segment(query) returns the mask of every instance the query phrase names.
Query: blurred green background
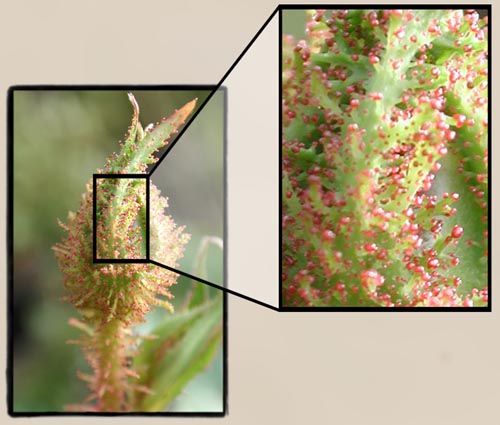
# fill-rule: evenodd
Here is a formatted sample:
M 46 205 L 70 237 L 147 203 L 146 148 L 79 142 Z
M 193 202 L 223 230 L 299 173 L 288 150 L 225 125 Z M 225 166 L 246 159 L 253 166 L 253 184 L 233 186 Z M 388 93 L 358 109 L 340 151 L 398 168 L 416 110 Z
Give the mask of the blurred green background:
M 305 30 L 305 26 L 307 22 L 306 9 L 302 10 L 282 10 L 282 24 L 283 34 L 292 35 L 296 40 L 305 39 L 306 37 Z
M 112 90 L 15 90 L 14 95 L 14 146 L 13 189 L 14 245 L 13 316 L 11 322 L 14 342 L 13 397 L 15 412 L 36 412 L 63 411 L 63 405 L 81 402 L 88 393 L 84 383 L 76 377 L 75 371 L 88 368 L 78 346 L 65 344 L 67 340 L 78 338 L 79 332 L 67 324 L 69 318 L 78 316 L 74 307 L 59 300 L 64 294 L 62 278 L 51 248 L 64 235 L 56 221 L 57 217 L 65 221 L 68 211 L 77 211 L 86 184 L 98 168 L 102 168 L 108 155 L 118 149 L 118 141 L 124 137 L 133 114 L 126 91 Z M 181 269 L 191 272 L 199 242 L 203 236 L 223 236 L 223 131 L 224 125 L 223 92 L 218 92 L 193 124 L 193 129 L 189 129 L 189 140 L 182 138 L 172 152 L 187 149 L 190 162 L 188 168 L 182 160 L 163 161 L 153 175 L 152 180 L 170 200 L 171 212 L 178 225 L 184 225 L 193 238 L 187 246 Z M 182 412 L 223 411 L 223 357 L 222 346 L 209 368 L 192 381 L 168 409 Z M 142 126 L 159 120 L 197 96 L 199 106 L 210 93 L 210 89 L 185 91 L 171 90 L 132 90 L 140 106 Z M 223 278 L 223 256 L 221 250 L 210 248 L 207 267 L 209 280 L 220 283 Z M 177 286 L 171 289 L 175 296 L 174 305 L 180 305 L 192 283 L 189 279 L 180 276 Z M 148 315 L 148 324 L 141 325 L 142 331 L 152 327 L 169 312 L 157 310 Z M 201 201 L 207 205 L 202 215 L 191 213 Z M 177 187 L 181 182 L 172 177 L 183 175 L 183 188 Z M 190 141 L 194 144 L 184 149 L 179 148 Z M 220 291 L 210 288 L 212 295 L 219 295 Z M 199 186 L 200 172 L 205 184 Z

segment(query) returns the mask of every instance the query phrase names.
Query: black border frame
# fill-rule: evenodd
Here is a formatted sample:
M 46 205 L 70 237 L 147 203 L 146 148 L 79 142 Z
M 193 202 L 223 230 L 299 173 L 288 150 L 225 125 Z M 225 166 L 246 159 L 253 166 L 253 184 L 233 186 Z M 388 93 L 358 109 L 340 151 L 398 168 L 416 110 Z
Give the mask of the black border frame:
M 210 85 L 31 85 L 16 85 L 9 88 L 7 94 L 7 248 L 7 360 L 6 379 L 7 385 L 6 398 L 8 415 L 15 418 L 22 417 L 43 417 L 47 416 L 84 417 L 123 417 L 127 416 L 150 417 L 223 417 L 228 414 L 228 300 L 227 293 L 224 288 L 175 269 L 169 270 L 198 281 L 223 290 L 223 324 L 222 347 L 223 352 L 222 367 L 222 411 L 194 412 L 74 412 L 55 411 L 33 412 L 14 412 L 14 338 L 12 329 L 14 298 L 13 292 L 14 278 L 14 254 L 13 249 L 14 225 L 14 108 L 14 95 L 16 91 L 132 91 L 136 90 L 147 91 L 183 91 L 206 90 L 210 92 L 205 101 L 171 142 L 170 148 L 179 141 L 183 133 L 199 112 L 220 87 L 220 83 L 218 86 Z M 96 259 L 95 245 L 96 237 L 95 229 L 96 215 L 95 203 L 96 199 L 95 187 L 97 178 L 145 178 L 147 183 L 147 230 L 149 230 L 149 193 L 151 171 L 144 174 L 93 174 L 93 259 L 95 263 L 151 263 L 166 268 L 162 265 L 149 260 L 149 231 L 147 231 L 147 259 L 143 260 L 109 259 L 111 260 Z M 223 281 L 227 281 L 227 199 L 226 165 L 227 161 L 227 93 L 223 87 L 224 95 L 223 126 L 224 148 L 224 180 L 223 209 L 224 230 Z M 159 159 L 155 167 L 164 159 L 168 152 L 167 150 Z
M 406 4 L 365 4 L 361 5 L 345 4 L 279 4 L 279 11 L 279 115 L 279 179 L 279 252 L 279 307 L 278 311 L 283 312 L 492 312 L 492 255 L 491 202 L 492 192 L 491 174 L 489 178 L 488 203 L 488 248 L 489 252 L 488 261 L 488 305 L 484 307 L 363 307 L 359 306 L 331 307 L 292 307 L 283 305 L 282 280 L 283 266 L 282 249 L 283 235 L 281 223 L 282 211 L 281 197 L 282 191 L 282 151 L 281 147 L 282 121 L 282 98 L 281 94 L 283 69 L 281 57 L 282 51 L 283 17 L 282 10 L 329 9 L 402 9 L 484 9 L 488 10 L 489 27 L 488 36 L 488 48 L 489 52 L 488 69 L 488 160 L 488 169 L 491 173 L 492 133 L 491 126 L 491 101 L 492 63 L 491 56 L 492 34 L 491 28 L 492 4 L 416 4 L 412 5 Z

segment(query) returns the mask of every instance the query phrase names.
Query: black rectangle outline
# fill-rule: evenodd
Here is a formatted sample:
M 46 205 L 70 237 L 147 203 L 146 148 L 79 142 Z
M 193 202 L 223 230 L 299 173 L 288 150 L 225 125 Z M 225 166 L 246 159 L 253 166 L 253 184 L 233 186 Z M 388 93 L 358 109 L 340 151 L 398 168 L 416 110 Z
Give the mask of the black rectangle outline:
M 492 61 L 491 56 L 492 34 L 492 4 L 486 4 L 389 4 L 364 4 L 360 5 L 344 4 L 282 4 L 278 5 L 279 17 L 279 107 L 279 189 L 278 201 L 279 205 L 279 257 L 279 277 L 278 281 L 279 299 L 278 312 L 401 312 L 492 312 L 492 226 L 491 222 L 492 216 L 492 208 L 491 204 L 492 194 L 491 160 L 492 146 L 492 111 L 492 90 L 491 86 L 492 80 Z M 282 119 L 282 37 L 283 33 L 282 24 L 282 10 L 327 9 L 402 9 L 407 10 L 430 9 L 483 9 L 488 10 L 489 28 L 487 35 L 488 39 L 488 255 L 488 305 L 484 307 L 366 307 L 355 306 L 335 307 L 283 307 L 282 284 L 283 263 L 282 252 L 283 233 L 282 228 L 282 204 L 281 200 L 282 192 L 282 156 L 281 137 L 283 124 Z
M 12 329 L 14 297 L 13 288 L 14 281 L 13 268 L 14 259 L 13 240 L 14 158 L 14 139 L 13 135 L 14 123 L 14 92 L 19 91 L 75 91 L 79 90 L 94 91 L 104 90 L 109 91 L 117 90 L 124 91 L 136 90 L 149 91 L 167 91 L 216 90 L 220 87 L 216 85 L 90 85 L 15 85 L 8 88 L 7 95 L 7 126 L 6 130 L 7 136 L 7 165 L 6 169 L 7 185 L 7 227 L 6 231 L 7 263 L 7 356 L 6 381 L 7 385 L 6 398 L 8 415 L 13 418 L 26 417 L 46 417 L 50 416 L 73 417 L 123 417 L 127 416 L 138 417 L 225 417 L 228 413 L 228 298 L 225 288 L 210 284 L 223 291 L 223 336 L 222 340 L 223 360 L 223 371 L 222 408 L 220 412 L 128 412 L 121 413 L 48 411 L 38 412 L 17 412 L 13 411 L 14 397 L 14 381 L 13 377 L 14 363 L 14 338 Z M 127 176 L 126 174 L 95 174 L 99 177 L 107 177 Z M 224 266 L 225 282 L 227 278 L 227 260 Z M 93 201 L 95 206 L 95 189 L 93 195 Z M 149 175 L 138 174 L 142 177 L 149 177 Z M 96 217 L 92 216 L 94 224 Z M 113 261 L 105 261 L 109 263 Z
M 150 260 L 150 189 L 151 181 L 149 173 L 146 178 L 146 261 L 149 262 Z
M 92 250 L 93 254 L 93 263 L 100 264 L 112 263 L 117 264 L 124 264 L 147 263 L 149 262 L 148 256 L 149 246 L 149 176 L 146 174 L 111 174 L 93 174 L 93 202 L 92 206 L 93 210 L 93 246 Z M 146 258 L 132 259 L 113 259 L 97 258 L 97 210 L 97 199 L 96 201 L 97 183 L 97 179 L 144 179 L 146 183 Z
M 278 102 L 279 106 L 278 117 L 278 151 L 279 188 L 278 198 L 279 200 L 278 216 L 279 242 L 279 254 L 278 259 L 279 263 L 278 268 L 278 293 L 279 303 L 278 305 L 279 311 L 282 311 L 283 305 L 282 274 L 283 276 L 282 259 L 283 233 L 282 223 L 283 211 L 282 201 L 283 181 L 283 173 L 282 142 L 283 132 L 282 127 L 283 103 L 282 105 L 283 92 L 282 88 L 283 84 L 282 78 L 283 70 L 283 62 L 282 58 L 283 46 L 283 17 L 282 8 L 280 7 L 278 14 L 278 56 L 279 60 L 278 63 L 279 67 L 278 78 Z
M 12 323 L 14 316 L 14 293 L 13 289 L 14 285 L 14 223 L 13 219 L 14 199 L 14 191 L 13 187 L 14 177 L 14 146 L 13 142 L 14 122 L 13 112 L 14 100 L 14 90 L 9 90 L 7 94 L 7 141 L 6 145 L 7 153 L 7 165 L 6 169 L 7 185 L 7 224 L 6 228 L 7 238 L 6 244 L 7 252 L 7 368 L 6 372 L 7 390 L 6 396 L 8 409 L 10 414 L 13 407 L 14 399 L 14 384 L 13 380 L 14 362 L 13 348 L 14 344 L 14 337 L 12 327 Z
M 216 89 L 218 85 L 210 84 L 192 85 L 188 84 L 182 85 L 141 85 L 135 84 L 125 85 L 121 84 L 109 85 L 104 84 L 84 85 L 53 85 L 49 84 L 35 85 L 25 84 L 27 85 L 14 85 L 9 88 L 9 92 L 18 91 L 123 91 L 125 92 L 134 90 L 141 91 L 212 91 Z
M 224 153 L 223 164 L 223 188 L 224 192 L 223 197 L 223 245 L 224 249 L 223 254 L 223 288 L 227 289 L 228 285 L 228 255 L 229 251 L 228 236 L 228 204 L 227 200 L 228 188 L 228 183 L 227 175 L 228 164 L 227 162 L 228 156 L 228 90 L 226 86 L 221 86 L 217 89 L 223 91 L 223 104 L 224 111 L 223 134 L 224 141 L 223 144 Z

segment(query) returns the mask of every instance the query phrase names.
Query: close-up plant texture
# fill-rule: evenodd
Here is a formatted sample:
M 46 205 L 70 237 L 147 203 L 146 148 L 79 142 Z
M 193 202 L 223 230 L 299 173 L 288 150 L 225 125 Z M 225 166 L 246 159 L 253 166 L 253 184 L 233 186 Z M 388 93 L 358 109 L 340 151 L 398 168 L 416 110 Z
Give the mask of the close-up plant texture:
M 118 151 L 109 155 L 104 167 L 95 172 L 110 175 L 132 174 L 142 176 L 137 178 L 97 177 L 95 194 L 91 175 L 76 212 L 68 212 L 66 220 L 58 220 L 62 239 L 52 246 L 60 273 L 52 273 L 51 296 L 41 298 L 52 307 L 48 314 L 46 334 L 52 339 L 60 316 L 54 302 L 62 304 L 53 285 L 63 286 L 62 301 L 73 306 L 69 322 L 74 330 L 69 338 L 51 346 L 50 350 L 59 356 L 70 347 L 80 350 L 87 363 L 75 361 L 67 366 L 60 364 L 67 374 L 59 383 L 44 384 L 44 393 L 49 388 L 56 393 L 64 386 L 64 379 L 73 380 L 88 392 L 76 391 L 83 398 L 68 400 L 54 408 L 52 402 L 29 401 L 28 393 L 37 387 L 36 378 L 25 382 L 27 355 L 20 342 L 22 334 L 15 330 L 14 406 L 20 406 L 15 411 L 45 412 L 49 411 L 100 412 L 163 412 L 170 408 L 186 389 L 193 379 L 213 365 L 215 357 L 221 360 L 221 345 L 223 334 L 224 297 L 221 292 L 185 278 L 179 283 L 180 276 L 174 272 L 150 263 L 94 263 L 93 217 L 95 196 L 96 258 L 101 259 L 145 260 L 146 254 L 146 225 L 149 216 L 150 253 L 157 261 L 177 268 L 191 240 L 189 227 L 173 219 L 169 212 L 169 201 L 147 176 L 148 166 L 158 162 L 158 151 L 166 146 L 190 116 L 196 105 L 196 99 L 190 101 L 167 118 L 143 128 L 139 120 L 139 103 L 131 92 L 128 96 L 132 107 L 132 121 Z M 209 245 L 223 250 L 221 237 L 198 234 L 189 255 L 191 267 L 202 278 L 206 277 L 212 256 Z M 192 408 L 184 407 L 184 411 L 202 411 L 223 412 L 222 394 L 207 390 L 206 399 L 194 403 Z M 26 92 L 16 92 L 17 124 L 15 132 L 18 145 L 22 145 L 22 127 L 27 108 L 25 101 L 37 98 Z M 84 103 L 87 95 L 60 92 L 39 96 L 47 103 L 52 98 L 62 105 L 73 97 Z M 14 277 L 17 281 L 16 305 L 23 305 L 20 289 L 23 284 L 20 253 Z M 27 210 L 21 206 L 25 199 L 19 196 L 16 208 L 21 217 Z M 212 379 L 222 384 L 222 371 L 218 367 Z M 17 167 L 19 193 L 24 193 L 20 171 Z M 149 184 L 149 214 L 146 199 L 146 184 Z M 30 157 L 21 153 L 19 157 L 28 162 Z M 19 309 L 16 317 L 25 320 Z M 124 92 L 121 101 L 128 100 Z
M 282 298 L 284 306 L 299 307 L 358 306 L 367 307 L 467 307 L 488 306 L 489 252 L 488 135 L 488 18 L 470 10 L 308 10 L 305 39 L 297 41 L 290 35 L 283 35 L 282 67 Z

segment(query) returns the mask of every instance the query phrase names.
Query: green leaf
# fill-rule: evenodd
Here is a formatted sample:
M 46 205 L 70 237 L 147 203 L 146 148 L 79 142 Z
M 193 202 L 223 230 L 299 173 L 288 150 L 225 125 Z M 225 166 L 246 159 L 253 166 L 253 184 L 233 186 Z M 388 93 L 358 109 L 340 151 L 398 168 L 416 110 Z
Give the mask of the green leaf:
M 166 145 L 170 137 L 175 134 L 192 112 L 196 106 L 197 99 L 192 100 L 156 125 L 151 129 L 143 129 L 139 119 L 139 107 L 135 98 L 130 92 L 129 99 L 133 106 L 134 111 L 132 120 L 126 140 L 123 142 L 121 152 L 117 155 L 113 155 L 108 161 L 106 165 L 105 172 L 116 173 L 145 173 L 148 165 L 156 162 L 153 154 Z
M 151 130 L 145 129 L 142 140 L 139 141 L 140 147 L 128 166 L 127 172 L 133 173 L 145 171 L 145 166 L 155 162 L 153 154 L 166 145 L 171 135 L 177 133 L 179 128 L 193 111 L 198 99 L 194 99 L 176 111 L 169 117 L 163 120 L 155 127 Z
M 193 274 L 198 277 L 205 279 L 207 278 L 207 258 L 210 245 L 213 245 L 223 250 L 223 241 L 219 237 L 211 236 L 204 236 L 199 245 L 195 260 L 195 264 Z M 200 305 L 207 301 L 209 297 L 208 286 L 196 281 L 192 281 L 192 287 L 186 298 L 183 308 L 189 308 L 191 309 Z
M 149 412 L 163 410 L 178 395 L 189 381 L 208 366 L 219 348 L 222 335 L 223 301 L 222 293 L 216 297 L 202 305 L 167 318 L 153 333 L 158 339 L 144 341 L 140 348 L 141 352 L 134 360 L 134 365 L 141 377 L 139 384 L 147 386 L 152 392 L 151 394 L 138 394 L 134 395 L 139 399 L 138 405 L 141 411 Z

